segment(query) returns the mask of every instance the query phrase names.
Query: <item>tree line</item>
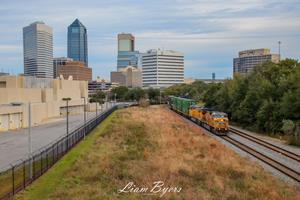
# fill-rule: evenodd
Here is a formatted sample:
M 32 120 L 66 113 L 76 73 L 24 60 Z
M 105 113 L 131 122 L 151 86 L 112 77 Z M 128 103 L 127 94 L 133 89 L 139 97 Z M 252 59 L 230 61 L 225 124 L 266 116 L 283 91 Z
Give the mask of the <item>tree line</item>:
M 235 75 L 233 79 L 229 79 L 222 83 L 218 83 L 206 84 L 200 81 L 196 81 L 190 85 L 183 84 L 171 86 L 164 91 L 164 95 L 175 95 L 194 99 L 203 104 L 204 106 L 213 108 L 227 113 L 232 121 L 242 126 L 261 132 L 277 135 L 282 135 L 288 138 L 292 144 L 296 144 L 300 145 L 300 63 L 292 59 L 286 59 L 278 63 L 267 62 L 259 66 L 255 67 L 253 71 L 247 76 Z
M 117 86 L 119 87 L 112 88 L 112 90 L 106 93 L 102 91 L 98 91 L 90 97 L 90 102 L 95 102 L 104 103 L 105 100 L 112 101 L 112 100 L 121 101 L 148 101 L 148 103 L 153 104 L 157 104 L 161 102 L 164 96 L 163 95 L 160 91 L 159 89 L 151 88 L 146 89 L 138 88 L 129 88 L 125 86 Z

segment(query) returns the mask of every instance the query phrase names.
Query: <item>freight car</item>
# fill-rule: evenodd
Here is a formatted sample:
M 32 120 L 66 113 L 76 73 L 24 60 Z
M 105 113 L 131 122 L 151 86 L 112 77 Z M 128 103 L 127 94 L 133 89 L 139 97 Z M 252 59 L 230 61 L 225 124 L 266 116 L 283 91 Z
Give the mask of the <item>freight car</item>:
M 190 119 L 194 121 L 198 124 L 212 132 L 217 135 L 226 135 L 228 131 L 229 127 L 229 121 L 226 113 L 215 111 L 212 109 L 203 107 L 196 105 L 195 101 L 191 99 L 181 98 L 180 97 L 170 96 L 169 101 L 169 105 L 171 109 Z
M 187 118 L 189 115 L 189 110 L 191 106 L 196 104 L 195 100 L 184 98 L 174 96 L 170 96 L 169 105 L 171 109 L 181 114 L 186 116 Z

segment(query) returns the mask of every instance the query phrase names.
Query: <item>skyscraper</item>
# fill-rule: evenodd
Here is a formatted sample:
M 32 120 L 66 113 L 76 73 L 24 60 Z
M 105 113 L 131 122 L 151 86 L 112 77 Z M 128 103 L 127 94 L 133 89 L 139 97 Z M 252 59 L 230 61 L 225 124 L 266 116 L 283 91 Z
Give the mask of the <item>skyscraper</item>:
M 246 75 L 250 73 L 253 69 L 254 67 L 262 64 L 265 62 L 270 61 L 276 63 L 280 62 L 280 55 L 278 54 L 272 54 L 270 53 L 270 49 L 253 49 L 249 50 L 241 51 L 239 53 L 239 57 L 233 59 L 233 73 L 236 74 L 241 74 Z
M 87 37 L 87 31 L 84 25 L 77 19 L 68 27 L 68 57 L 73 59 L 75 61 L 79 61 L 84 62 L 87 67 L 88 65 L 88 56 Z
M 23 39 L 24 61 L 24 76 L 33 76 L 45 78 L 53 78 L 53 29 L 42 22 L 35 22 L 23 28 Z
M 159 49 L 157 50 L 150 50 L 146 53 L 142 55 L 142 79 L 144 87 L 168 87 L 175 84 L 179 84 L 184 82 L 184 54 L 180 52 L 169 50 L 163 51 Z
M 118 50 L 117 67 L 118 71 L 128 66 L 132 66 L 136 68 L 137 68 L 138 64 L 139 56 L 139 52 L 134 50 L 135 46 L 135 39 L 133 35 L 131 34 L 121 33 L 123 34 L 118 34 Z

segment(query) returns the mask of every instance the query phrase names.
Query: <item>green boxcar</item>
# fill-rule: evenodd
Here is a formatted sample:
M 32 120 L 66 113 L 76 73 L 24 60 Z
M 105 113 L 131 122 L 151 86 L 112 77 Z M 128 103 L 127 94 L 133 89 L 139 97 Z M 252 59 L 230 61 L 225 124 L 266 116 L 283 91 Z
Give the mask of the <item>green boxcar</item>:
M 188 115 L 189 110 L 190 106 L 191 106 L 196 104 L 194 100 L 185 98 L 178 97 L 172 96 L 170 97 L 171 103 L 171 107 L 176 110 L 184 114 Z

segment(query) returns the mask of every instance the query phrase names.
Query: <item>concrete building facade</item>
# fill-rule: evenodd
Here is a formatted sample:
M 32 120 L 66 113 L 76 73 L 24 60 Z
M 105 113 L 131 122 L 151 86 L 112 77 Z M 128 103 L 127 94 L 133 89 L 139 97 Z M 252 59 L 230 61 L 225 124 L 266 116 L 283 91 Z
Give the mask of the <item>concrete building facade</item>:
M 125 86 L 133 88 L 138 87 L 142 87 L 142 74 L 140 70 L 132 66 L 128 66 L 125 68 L 120 69 L 120 71 L 111 72 L 111 82 L 113 83 L 117 83 L 122 86 Z
M 53 31 L 51 27 L 42 22 L 35 22 L 23 28 L 23 40 L 24 62 L 24 76 L 34 76 L 46 78 L 53 78 Z
M 31 114 L 32 118 L 31 123 L 32 126 L 45 122 L 50 119 L 60 117 L 66 113 L 66 102 L 61 99 L 66 98 L 72 98 L 69 102 L 70 114 L 77 114 L 83 112 L 84 98 L 88 98 L 88 83 L 85 81 L 75 81 L 59 79 L 40 78 L 25 76 L 0 76 L 0 131 L 5 131 L 13 129 L 23 128 L 28 126 L 28 106 L 31 102 Z
M 143 87 L 168 87 L 172 85 L 177 84 L 184 83 L 184 54 L 180 52 L 170 50 L 166 50 L 154 49 L 155 50 L 150 50 L 146 53 L 142 55 L 142 75 Z
M 278 63 L 280 60 L 280 55 L 278 54 L 272 54 L 270 53 L 270 49 L 251 49 L 253 50 L 249 50 L 241 51 L 239 53 L 239 57 L 233 59 L 233 74 L 239 74 L 246 75 L 250 73 L 253 69 L 255 66 L 259 66 L 265 62 L 272 61 L 270 62 Z
M 72 80 L 88 81 L 92 81 L 92 68 L 87 68 L 83 62 L 75 61 L 70 61 L 63 65 L 58 66 L 57 70 L 57 74 L 58 76 L 62 76 L 66 79 L 69 79 L 69 77 L 72 77 Z

